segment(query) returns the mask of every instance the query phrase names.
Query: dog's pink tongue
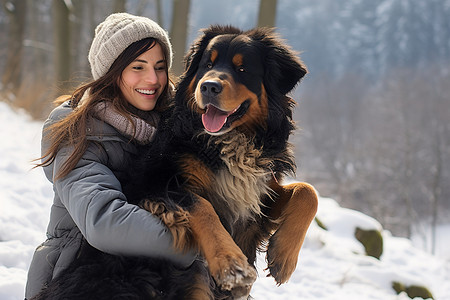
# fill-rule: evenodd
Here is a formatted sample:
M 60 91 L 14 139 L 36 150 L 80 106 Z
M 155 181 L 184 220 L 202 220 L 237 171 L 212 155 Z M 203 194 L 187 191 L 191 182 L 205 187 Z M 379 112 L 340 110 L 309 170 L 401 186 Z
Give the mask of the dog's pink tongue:
M 222 128 L 226 121 L 229 114 L 226 112 L 220 110 L 212 105 L 208 105 L 207 110 L 202 116 L 202 121 L 204 126 L 207 131 L 212 132 L 217 132 Z

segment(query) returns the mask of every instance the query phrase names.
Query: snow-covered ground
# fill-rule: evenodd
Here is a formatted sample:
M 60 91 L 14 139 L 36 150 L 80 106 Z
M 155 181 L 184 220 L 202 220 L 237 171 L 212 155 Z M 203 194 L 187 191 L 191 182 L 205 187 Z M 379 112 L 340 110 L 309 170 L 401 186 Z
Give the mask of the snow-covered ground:
M 277 288 L 272 278 L 266 278 L 264 257 L 258 257 L 259 277 L 252 290 L 252 295 L 256 300 L 297 299 L 364 300 L 369 299 L 384 300 L 395 299 L 402 300 L 409 299 L 404 292 L 398 296 L 391 286 L 393 281 L 398 281 L 408 285 L 425 285 L 433 294 L 436 300 L 450 300 L 450 254 L 449 247 L 450 226 L 444 227 L 440 232 L 441 245 L 439 256 L 432 256 L 414 246 L 410 240 L 391 236 L 389 232 L 383 230 L 384 250 L 380 260 L 364 255 L 364 248 L 353 236 L 356 225 L 365 229 L 380 229 L 381 225 L 375 220 L 361 213 L 340 207 L 333 199 L 320 198 L 318 217 L 329 230 L 323 230 L 314 222 L 309 231 L 301 252 L 297 268 L 289 282 Z M 41 122 L 32 121 L 27 115 L 21 112 L 15 112 L 4 103 L 0 103 L 0 300 L 18 300 L 23 298 L 27 270 L 35 247 L 45 239 L 45 229 L 47 224 L 52 197 L 51 185 L 46 180 L 41 169 L 32 169 L 31 160 L 39 156 Z

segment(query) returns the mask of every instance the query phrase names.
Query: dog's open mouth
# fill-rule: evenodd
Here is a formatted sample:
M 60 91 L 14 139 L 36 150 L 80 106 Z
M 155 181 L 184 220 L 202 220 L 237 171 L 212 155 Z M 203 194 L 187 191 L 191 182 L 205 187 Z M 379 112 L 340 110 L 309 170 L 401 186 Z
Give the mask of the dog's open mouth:
M 215 133 L 219 132 L 222 129 L 227 127 L 234 121 L 238 119 L 243 115 L 244 115 L 247 110 L 249 106 L 249 101 L 246 101 L 240 105 L 235 109 L 228 112 L 222 110 L 211 104 L 206 105 L 206 112 L 202 116 L 202 121 L 203 125 L 208 132 Z

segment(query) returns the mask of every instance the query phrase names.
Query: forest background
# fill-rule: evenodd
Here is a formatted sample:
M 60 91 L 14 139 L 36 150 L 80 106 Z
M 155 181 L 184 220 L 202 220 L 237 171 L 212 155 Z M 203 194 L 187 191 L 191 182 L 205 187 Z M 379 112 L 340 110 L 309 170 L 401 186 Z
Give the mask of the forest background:
M 14 106 L 25 108 L 34 118 L 42 120 L 52 108 L 52 100 L 57 96 L 90 79 L 87 55 L 96 25 L 112 12 L 126 12 L 149 17 L 161 24 L 170 34 L 175 53 L 173 73 L 181 75 L 183 56 L 187 48 L 199 34 L 199 30 L 213 24 L 229 24 L 245 29 L 261 26 L 275 26 L 278 33 L 300 54 L 310 72 L 292 96 L 298 103 L 295 116 L 299 129 L 291 141 L 295 145 L 298 168 L 297 178 L 313 183 L 321 195 L 334 198 L 343 206 L 361 211 L 375 218 L 396 235 L 408 237 L 420 236 L 430 252 L 434 251 L 434 230 L 437 224 L 450 223 L 450 0 L 314 0 L 111 0 L 0 0 L 0 98 Z

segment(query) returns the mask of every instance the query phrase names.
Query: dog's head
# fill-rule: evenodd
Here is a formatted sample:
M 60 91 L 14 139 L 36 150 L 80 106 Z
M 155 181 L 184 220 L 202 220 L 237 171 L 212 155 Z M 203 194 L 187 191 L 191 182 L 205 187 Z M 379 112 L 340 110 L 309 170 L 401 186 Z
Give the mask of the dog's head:
M 253 130 L 258 128 L 266 130 L 270 126 L 281 126 L 282 119 L 290 118 L 293 100 L 286 96 L 296 85 L 307 72 L 303 64 L 295 53 L 275 35 L 271 29 L 259 28 L 248 31 L 243 31 L 230 26 L 213 26 L 203 30 L 203 34 L 191 47 L 186 57 L 186 68 L 181 80 L 179 88 L 185 94 L 177 99 L 188 99 L 186 104 L 193 111 L 201 114 L 204 128 L 209 134 L 218 135 L 226 133 L 234 129 L 244 131 Z

